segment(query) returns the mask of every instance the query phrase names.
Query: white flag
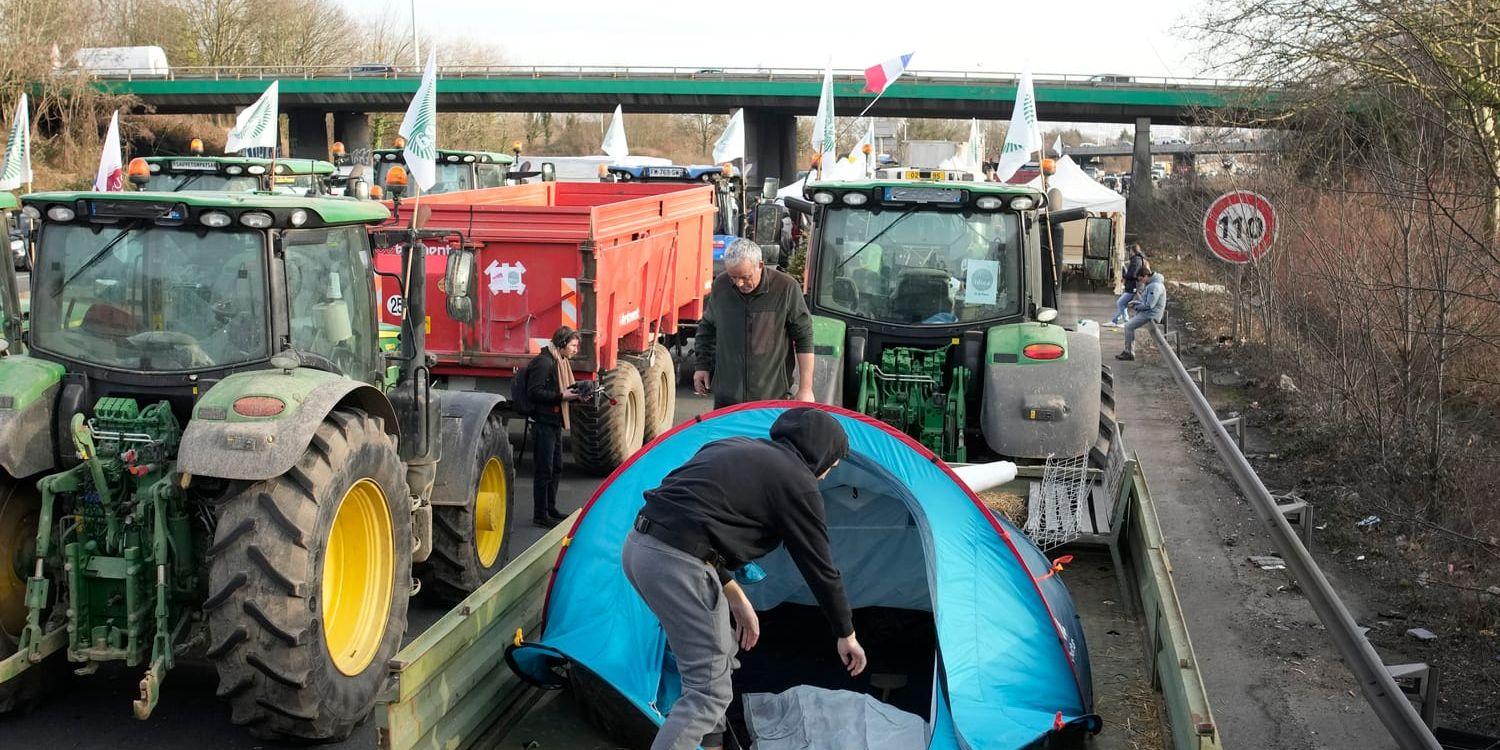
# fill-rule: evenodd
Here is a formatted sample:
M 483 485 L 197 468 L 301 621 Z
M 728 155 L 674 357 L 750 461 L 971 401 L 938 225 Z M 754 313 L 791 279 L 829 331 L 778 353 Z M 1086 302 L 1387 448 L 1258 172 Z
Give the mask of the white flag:
M 234 127 L 229 130 L 225 149 L 225 153 L 235 153 L 248 148 L 276 148 L 279 141 L 278 109 L 279 81 L 274 81 L 259 98 L 237 116 Z
M 1018 87 L 1014 107 L 1005 141 L 997 168 L 998 181 L 1007 182 L 1030 158 L 1032 153 L 1042 148 L 1042 143 L 1037 116 L 1036 102 L 1030 73 L 1028 69 L 1022 74 Z
M 103 142 L 99 165 L 93 187 L 95 191 L 122 191 L 124 186 L 122 152 L 119 130 L 118 110 L 115 110 Z
M 3 167 L 0 167 L 0 190 L 17 190 L 24 184 L 34 180 L 30 161 L 31 145 L 29 130 L 29 118 L 27 94 L 23 92 L 19 98 L 6 146 Z
M 977 180 L 983 180 L 983 166 L 986 147 L 984 130 L 975 118 L 971 118 L 971 127 L 968 145 L 967 163 L 965 167 Z
M 601 147 L 603 152 L 615 159 L 622 159 L 629 156 L 629 151 L 624 127 L 622 107 L 618 104 L 612 116 L 611 122 Z
M 715 144 L 712 153 L 713 163 L 720 164 L 730 162 L 736 159 L 742 159 L 745 155 L 745 136 L 743 122 L 743 109 L 739 109 L 731 118 L 722 134 Z
M 1060 133 L 1055 140 L 1052 149 L 1059 157 L 1062 155 L 1063 145 Z
M 834 99 L 830 61 L 825 71 L 819 102 L 811 134 L 811 144 L 815 152 L 822 154 L 820 163 L 823 169 L 831 168 L 836 159 L 837 141 L 835 122 Z
M 436 82 L 435 51 L 431 51 L 429 56 L 420 85 L 409 106 L 398 132 L 405 140 L 403 156 L 407 168 L 421 190 L 429 190 L 436 182 L 437 137 Z
M 869 123 L 865 132 L 860 139 L 853 147 L 850 152 L 847 161 L 856 168 L 849 179 L 861 179 L 869 177 L 875 157 L 874 150 L 874 124 L 872 119 Z M 870 146 L 871 153 L 865 154 L 865 146 Z

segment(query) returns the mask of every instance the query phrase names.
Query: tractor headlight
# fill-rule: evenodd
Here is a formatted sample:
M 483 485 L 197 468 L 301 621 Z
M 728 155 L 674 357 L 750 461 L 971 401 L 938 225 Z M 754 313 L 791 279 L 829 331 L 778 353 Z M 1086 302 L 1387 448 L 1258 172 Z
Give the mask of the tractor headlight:
M 150 163 L 148 166 L 149 171 L 152 173 L 159 173 L 162 168 L 161 164 L 157 163 Z
M 446 161 L 455 163 L 460 161 L 460 157 L 457 155 L 449 155 L 446 157 Z
M 1036 207 L 1036 202 L 1032 197 L 1026 196 L 1019 196 L 1011 199 L 1009 205 L 1012 210 L 1019 211 L 1031 210 Z
M 254 229 L 265 229 L 271 227 L 274 222 L 273 217 L 267 213 L 256 211 L 249 211 L 240 215 L 239 222 L 245 226 Z
M 992 211 L 1001 208 L 1002 202 L 1000 198 L 993 196 L 982 196 L 975 201 L 975 206 L 982 210 Z
M 847 192 L 842 195 L 842 200 L 844 204 L 851 206 L 859 206 L 867 203 L 869 196 L 861 192 Z
M 213 228 L 221 228 L 227 226 L 231 223 L 231 217 L 226 213 L 218 211 L 208 211 L 200 215 L 199 222 L 205 226 Z
M 230 175 L 237 175 L 241 174 L 245 171 L 241 166 L 235 165 L 230 165 L 225 168 L 225 172 Z
M 41 215 L 40 211 L 35 206 L 27 205 L 22 208 L 22 212 L 34 220 L 40 219 Z
M 476 157 L 473 155 L 465 155 L 462 160 L 467 163 L 471 163 L 476 161 Z
M 67 222 L 71 221 L 75 218 L 76 214 L 72 208 L 66 206 L 56 205 L 49 208 L 47 212 L 47 217 L 51 220 L 57 222 Z
M 304 209 L 295 209 L 290 213 L 289 220 L 292 226 L 299 227 L 306 223 L 308 216 L 308 212 Z
M 246 168 L 247 173 L 254 175 L 260 175 L 266 173 L 266 167 L 259 165 L 252 165 Z
M 813 195 L 813 201 L 818 204 L 825 205 L 831 204 L 834 200 L 834 194 L 830 192 L 818 192 Z

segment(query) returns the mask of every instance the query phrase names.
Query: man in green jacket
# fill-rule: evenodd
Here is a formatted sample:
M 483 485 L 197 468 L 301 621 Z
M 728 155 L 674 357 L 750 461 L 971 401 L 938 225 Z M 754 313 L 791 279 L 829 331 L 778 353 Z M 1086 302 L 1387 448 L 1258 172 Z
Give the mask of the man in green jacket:
M 799 282 L 787 273 L 765 267 L 759 246 L 748 239 L 738 239 L 727 248 L 723 257 L 726 269 L 714 281 L 693 341 L 696 359 L 694 390 L 701 395 L 713 393 L 715 408 L 751 401 L 793 398 L 813 402 L 813 335 L 811 319 Z M 798 378 L 794 389 L 792 376 L 794 363 Z

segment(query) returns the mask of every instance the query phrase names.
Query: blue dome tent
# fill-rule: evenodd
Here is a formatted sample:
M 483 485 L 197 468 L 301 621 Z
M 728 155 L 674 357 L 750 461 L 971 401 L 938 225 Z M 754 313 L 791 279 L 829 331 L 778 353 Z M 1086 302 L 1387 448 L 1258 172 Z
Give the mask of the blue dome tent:
M 824 406 L 848 432 L 851 454 L 821 483 L 834 561 L 841 569 L 860 638 L 870 655 L 870 669 L 857 680 L 840 674 L 831 636 L 802 579 L 782 549 L 757 562 L 768 575 L 744 587 L 761 617 L 762 643 L 741 655 L 735 692 L 775 692 L 800 683 L 870 693 L 926 719 L 930 748 L 980 750 L 1067 746 L 1098 729 L 1082 628 L 1063 582 L 1049 573 L 1051 563 L 1016 527 L 990 513 L 958 475 L 918 443 L 881 422 L 835 407 Z M 506 658 L 523 679 L 546 686 L 586 686 L 596 719 L 618 730 L 650 733 L 672 705 L 680 689 L 661 626 L 624 577 L 619 560 L 622 544 L 642 503 L 642 495 L 708 442 L 732 436 L 767 437 L 771 424 L 786 409 L 807 403 L 761 402 L 722 409 L 692 420 L 657 438 L 603 482 L 578 519 L 555 567 L 539 641 L 518 641 Z M 900 672 L 900 679 L 871 682 L 882 671 Z

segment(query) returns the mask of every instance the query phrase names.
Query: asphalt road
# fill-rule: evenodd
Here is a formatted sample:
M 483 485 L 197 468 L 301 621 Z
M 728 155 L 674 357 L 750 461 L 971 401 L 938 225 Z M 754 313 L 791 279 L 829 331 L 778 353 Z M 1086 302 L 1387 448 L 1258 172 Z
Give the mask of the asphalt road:
M 73 679 L 66 692 L 28 714 L 0 718 L 0 750 L 117 750 L 121 748 L 155 748 L 159 750 L 242 750 L 283 747 L 253 738 L 243 728 L 230 724 L 227 706 L 216 698 L 217 675 L 211 662 L 201 660 L 181 661 L 167 676 L 158 706 L 149 720 L 139 721 L 132 717 L 130 703 L 137 695 L 141 669 L 103 669 L 92 677 Z M 532 463 L 529 444 L 518 471 L 514 500 L 512 556 L 536 541 L 545 531 L 530 524 Z M 564 478 L 559 490 L 559 507 L 566 513 L 579 508 L 588 500 L 601 479 L 578 474 L 565 450 Z M 446 609 L 419 596 L 412 602 L 406 639 L 412 639 L 439 618 Z M 709 410 L 711 402 L 682 388 L 678 394 L 676 421 L 681 422 Z M 368 719 L 345 742 L 321 747 L 369 749 L 375 747 L 374 721 Z M 519 445 L 517 432 L 512 444 Z

